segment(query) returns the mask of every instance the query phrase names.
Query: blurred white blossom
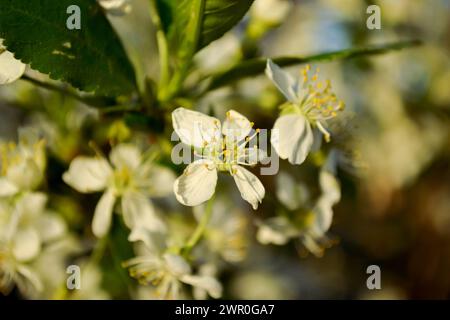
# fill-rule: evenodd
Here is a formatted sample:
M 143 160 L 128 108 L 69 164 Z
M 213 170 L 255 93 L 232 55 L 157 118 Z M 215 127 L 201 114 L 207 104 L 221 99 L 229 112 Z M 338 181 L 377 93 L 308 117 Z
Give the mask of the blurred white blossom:
M 0 273 L 1 275 L 0 286 L 1 291 L 6 291 L 10 290 L 13 284 L 17 284 L 20 290 L 25 294 L 30 294 L 33 292 L 42 290 L 42 284 L 36 272 L 28 264 L 38 257 L 44 245 L 51 243 L 64 235 L 66 231 L 66 226 L 64 222 L 57 214 L 46 209 L 47 198 L 45 194 L 39 193 L 25 193 L 17 199 L 7 199 L 0 200 Z
M 102 288 L 102 274 L 101 270 L 99 266 L 88 261 L 83 261 L 78 265 L 80 266 L 82 283 L 80 290 L 73 290 L 69 296 L 71 300 L 107 300 L 111 298 L 107 291 Z
M 290 11 L 292 7 L 292 3 L 287 0 L 256 0 L 252 7 L 251 12 L 252 17 L 256 19 L 261 22 L 271 25 L 276 25 L 282 23 Z
M 195 298 L 204 298 L 204 291 L 210 296 L 217 299 L 221 297 L 222 293 L 222 286 L 218 280 L 213 276 L 200 274 L 198 275 L 193 274 L 192 269 L 188 262 L 180 255 L 172 252 L 166 247 L 164 240 L 155 241 L 153 234 L 141 229 L 135 229 L 132 240 L 140 240 L 146 237 L 136 233 L 147 233 L 147 239 L 143 241 L 145 247 L 141 250 L 142 254 L 125 262 L 124 267 L 129 268 L 130 275 L 135 278 L 143 285 L 152 285 L 156 287 L 155 295 L 162 299 L 178 299 L 181 293 L 182 285 L 186 284 L 194 287 Z
M 277 186 L 276 193 L 278 200 L 288 209 L 292 211 L 300 208 L 301 206 L 306 204 L 310 199 L 310 193 L 306 184 L 295 180 L 291 175 L 285 172 L 280 172 L 276 178 L 277 182 Z
M 248 233 L 248 222 L 244 213 L 235 207 L 235 203 L 229 200 L 225 197 L 217 197 L 214 201 L 212 209 L 212 215 L 207 227 L 204 237 L 209 250 L 216 254 L 219 254 L 221 258 L 230 263 L 237 263 L 242 261 L 246 256 L 249 244 Z M 193 209 L 195 218 L 200 222 L 205 210 L 205 205 L 198 206 Z M 201 250 L 201 254 L 204 256 L 206 250 Z
M 15 195 L 23 191 L 31 191 L 36 189 L 42 182 L 46 166 L 45 147 L 45 142 L 39 138 L 37 134 L 32 130 L 19 130 L 19 143 L 17 144 L 10 142 L 0 142 L 0 197 L 6 197 Z
M 168 195 L 171 191 L 171 186 L 175 178 L 172 171 L 156 164 L 150 157 L 141 154 L 140 150 L 136 146 L 129 144 L 120 144 L 113 148 L 110 154 L 109 161 L 102 157 L 78 157 L 73 160 L 68 171 L 64 174 L 63 179 L 70 186 L 82 193 L 104 192 L 96 208 L 92 225 L 93 232 L 98 238 L 106 235 L 110 228 L 115 204 L 119 198 L 124 221 L 128 228 L 132 229 L 137 226 L 144 227 L 150 230 L 163 230 L 165 226 L 162 220 L 158 217 L 152 204 L 148 197 L 159 197 Z
M 323 247 L 327 245 L 326 233 L 331 226 L 333 217 L 333 206 L 337 204 L 341 198 L 341 192 L 340 185 L 336 177 L 336 152 L 332 150 L 326 163 L 322 168 L 319 175 L 319 183 L 321 190 L 321 194 L 312 208 L 301 221 L 297 221 L 294 216 L 292 219 L 286 216 L 279 216 L 271 218 L 260 224 L 257 234 L 258 241 L 263 244 L 267 244 L 284 245 L 292 239 L 298 238 L 308 250 L 317 256 L 323 255 Z
M 14 58 L 14 56 L 11 52 L 7 51 L 5 47 L 4 48 L 2 44 L 4 40 L 0 39 L 0 85 L 9 84 L 21 78 L 25 71 L 26 65 L 20 61 Z

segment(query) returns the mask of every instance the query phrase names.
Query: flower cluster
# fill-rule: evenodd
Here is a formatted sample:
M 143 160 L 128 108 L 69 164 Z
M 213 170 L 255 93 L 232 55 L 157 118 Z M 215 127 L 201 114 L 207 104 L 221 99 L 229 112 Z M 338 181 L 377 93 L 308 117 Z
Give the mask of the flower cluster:
M 0 291 L 8 293 L 15 283 L 22 292 L 30 294 L 43 289 L 41 280 L 37 272 L 33 269 L 32 264 L 44 248 L 59 239 L 65 234 L 66 228 L 65 223 L 58 214 L 47 208 L 47 195 L 38 191 L 43 181 L 46 166 L 45 143 L 36 136 L 33 131 L 24 131 L 20 135 L 18 144 L 0 142 Z
M 76 155 L 61 178 L 63 182 L 82 194 L 101 194 L 93 213 L 91 232 L 99 241 L 93 253 L 108 239 L 115 220 L 114 213 L 119 214 L 128 231 L 128 241 L 133 244 L 137 257 L 123 261 L 123 266 L 141 285 L 152 285 L 152 297 L 174 299 L 189 296 L 201 299 L 208 297 L 221 298 L 223 288 L 216 276 L 223 265 L 217 262 L 238 263 L 245 258 L 248 243 L 247 234 L 248 218 L 236 210 L 234 203 L 226 196 L 215 196 L 219 175 L 231 176 L 242 198 L 256 211 L 266 195 L 266 189 L 260 179 L 251 170 L 267 159 L 267 150 L 260 145 L 262 132 L 245 116 L 234 110 L 227 111 L 223 122 L 216 118 L 187 108 L 177 108 L 171 114 L 173 128 L 183 144 L 193 151 L 194 159 L 177 179 L 171 168 L 158 161 L 164 150 L 151 144 L 145 152 L 133 142 L 119 142 L 130 138 L 131 134 L 111 138 L 109 157 L 94 145 L 95 156 Z M 25 131 L 20 134 L 19 143 L 0 143 L 0 288 L 6 293 L 16 284 L 23 293 L 28 295 L 45 290 L 39 269 L 45 259 L 44 249 L 67 236 L 67 225 L 62 217 L 47 207 L 49 196 L 39 190 L 45 184 L 47 160 L 44 141 L 35 132 Z M 267 64 L 267 75 L 288 101 L 282 107 L 282 111 L 272 130 L 271 145 L 281 159 L 288 159 L 291 164 L 298 165 L 303 163 L 322 134 L 328 142 L 331 134 L 326 127 L 327 121 L 337 116 L 344 106 L 332 92 L 330 82 L 319 82 L 316 75 L 311 76 L 309 66 L 302 71 L 303 82 L 297 81 L 269 60 Z M 331 225 L 334 207 L 340 200 L 340 187 L 336 177 L 337 151 L 331 151 L 319 174 L 320 195 L 311 203 L 308 188 L 299 184 L 283 171 L 278 176 L 278 199 L 287 212 L 276 212 L 278 216 L 257 222 L 257 238 L 261 244 L 283 245 L 292 239 L 301 241 L 308 250 L 319 257 L 328 243 L 326 234 Z M 191 237 L 183 236 L 177 239 L 171 216 L 160 212 L 159 199 L 170 199 L 172 194 L 183 206 L 192 207 L 198 225 Z M 22 76 L 25 66 L 13 58 L 5 49 L 1 47 L 0 64 L 4 65 L 0 79 L 4 85 Z M 100 281 L 97 265 L 91 261 L 81 263 L 92 278 L 85 291 L 75 294 L 62 293 L 63 297 L 79 298 L 88 292 L 89 296 L 108 297 L 99 287 Z M 126 1 L 98 0 L 105 9 L 114 14 L 127 11 Z M 67 254 L 66 249 L 57 255 L 62 261 Z M 184 289 L 185 285 L 193 288 L 190 295 Z M 202 252 L 198 250 L 200 240 L 204 240 Z M 174 207 L 174 203 L 169 200 L 165 204 Z

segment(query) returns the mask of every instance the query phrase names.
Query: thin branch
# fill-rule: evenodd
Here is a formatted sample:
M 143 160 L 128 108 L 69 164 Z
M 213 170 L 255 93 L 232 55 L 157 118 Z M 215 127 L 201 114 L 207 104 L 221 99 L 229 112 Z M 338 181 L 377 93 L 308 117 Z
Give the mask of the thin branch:
M 21 79 L 42 88 L 52 91 L 58 92 L 62 94 L 70 97 L 88 105 L 95 107 L 102 107 L 115 105 L 116 103 L 115 99 L 111 98 L 94 96 L 88 96 L 80 95 L 71 90 L 66 89 L 60 86 L 56 85 L 33 78 L 27 75 L 22 75 Z

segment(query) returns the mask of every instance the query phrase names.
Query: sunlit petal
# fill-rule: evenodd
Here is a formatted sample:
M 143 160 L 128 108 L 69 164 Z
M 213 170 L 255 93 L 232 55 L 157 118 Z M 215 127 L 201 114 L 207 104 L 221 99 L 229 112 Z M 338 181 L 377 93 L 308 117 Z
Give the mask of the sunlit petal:
M 310 152 L 313 142 L 313 135 L 311 127 L 306 118 L 300 115 L 294 114 L 288 114 L 290 115 L 281 116 L 275 123 L 271 138 L 271 143 L 274 148 L 282 159 L 288 159 L 290 163 L 299 165 L 303 163 Z
M 241 194 L 242 198 L 251 204 L 255 211 L 258 207 L 259 203 L 261 203 L 265 195 L 265 191 L 264 187 L 260 181 L 256 176 L 246 169 L 240 166 L 236 166 L 233 168 L 235 172 L 233 176 L 237 186 Z
M 200 148 L 205 146 L 205 143 L 210 143 L 215 140 L 219 142 L 221 133 L 221 125 L 219 120 L 213 117 L 208 116 L 198 112 L 181 108 L 179 108 L 172 112 L 172 118 L 174 130 L 180 138 L 182 142 L 188 145 Z
M 297 89 L 298 85 L 296 81 L 288 73 L 284 71 L 270 59 L 267 61 L 266 74 L 268 77 L 280 91 L 284 95 L 287 100 L 293 103 L 298 103 L 297 93 Z
M 227 111 L 226 119 L 223 123 L 222 133 L 226 136 L 233 141 L 241 141 L 250 134 L 253 125 L 247 118 L 234 110 Z
M 193 163 L 188 166 L 182 176 L 177 179 L 174 184 L 174 192 L 179 202 L 187 206 L 196 206 L 205 202 L 211 198 L 215 191 L 218 176 L 217 171 L 213 163 L 209 161 L 200 160 Z

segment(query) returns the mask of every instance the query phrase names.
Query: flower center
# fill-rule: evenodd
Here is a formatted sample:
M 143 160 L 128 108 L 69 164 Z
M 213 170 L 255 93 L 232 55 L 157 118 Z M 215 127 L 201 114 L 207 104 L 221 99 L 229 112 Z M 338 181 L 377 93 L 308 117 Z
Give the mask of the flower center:
M 234 166 L 239 165 L 255 165 L 258 161 L 257 155 L 258 155 L 257 137 L 261 130 L 257 128 L 253 134 L 244 138 L 239 141 L 236 137 L 243 136 L 239 134 L 241 130 L 237 129 L 232 129 L 230 134 L 224 135 L 218 139 L 214 138 L 209 142 L 205 140 L 203 143 L 204 147 L 200 150 L 202 151 L 194 153 L 200 158 L 209 160 L 213 162 L 218 171 L 230 172 L 232 175 L 235 174 Z
M 130 188 L 133 184 L 133 175 L 132 171 L 128 168 L 127 167 L 123 167 L 115 170 L 113 176 L 114 181 L 113 181 L 116 191 L 120 194 L 124 192 L 125 190 Z
M 302 87 L 304 94 L 300 99 L 299 105 L 303 114 L 311 121 L 322 121 L 334 118 L 338 115 L 338 113 L 344 110 L 345 106 L 343 102 L 337 98 L 335 94 L 332 90 L 331 82 L 329 80 L 323 81 L 319 81 L 319 68 L 311 77 L 311 67 L 308 65 L 300 71 L 303 78 L 303 85 Z

